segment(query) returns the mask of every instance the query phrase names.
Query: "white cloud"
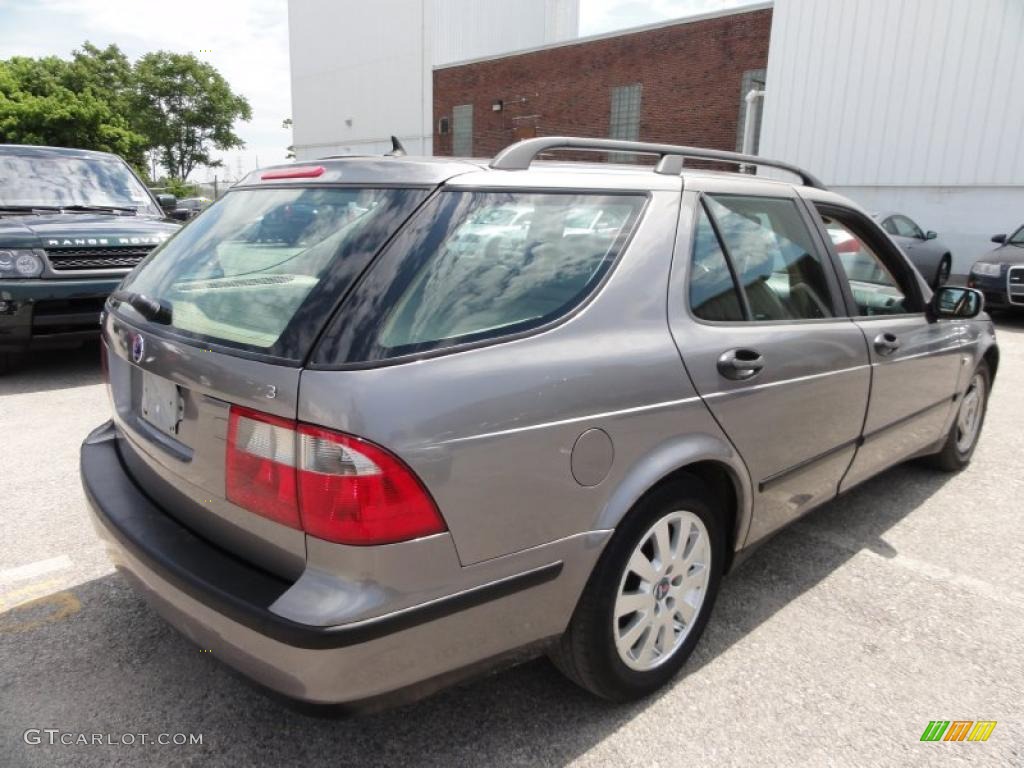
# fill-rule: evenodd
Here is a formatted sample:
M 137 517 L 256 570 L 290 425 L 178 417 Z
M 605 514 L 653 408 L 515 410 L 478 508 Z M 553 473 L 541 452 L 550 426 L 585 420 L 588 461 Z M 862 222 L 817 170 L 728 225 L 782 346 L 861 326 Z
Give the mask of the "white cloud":
M 114 42 L 132 59 L 149 51 L 162 49 L 193 54 L 215 66 L 228 81 L 234 91 L 247 97 L 253 109 L 253 121 L 236 124 L 236 132 L 248 143 L 244 150 L 220 154 L 227 167 L 216 170 L 200 169 L 192 174 L 192 180 L 206 180 L 216 174 L 235 177 L 239 169 L 244 173 L 257 166 L 285 161 L 285 147 L 291 143 L 291 131 L 280 128 L 282 120 L 291 114 L 286 0 L 178 0 L 170 3 L 151 0 L 0 0 L 0 57 L 56 55 L 66 57 L 86 39 L 102 47 Z
M 596 34 L 698 14 L 723 10 L 751 4 L 757 0 L 580 0 L 580 36 Z

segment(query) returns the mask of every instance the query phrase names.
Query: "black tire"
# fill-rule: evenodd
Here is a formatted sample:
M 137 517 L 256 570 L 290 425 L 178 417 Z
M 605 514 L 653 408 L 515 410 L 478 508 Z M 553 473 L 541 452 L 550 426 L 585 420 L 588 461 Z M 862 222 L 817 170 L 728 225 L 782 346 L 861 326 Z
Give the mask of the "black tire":
M 24 362 L 24 353 L 18 351 L 13 352 L 0 352 L 0 375 L 11 372 L 19 368 Z
M 952 424 L 943 447 L 939 452 L 928 458 L 929 463 L 935 468 L 948 472 L 956 472 L 965 468 L 970 462 L 983 428 L 991 387 L 991 373 L 987 363 L 983 360 L 975 371 L 967 391 L 958 400 L 957 415 Z M 969 446 L 959 446 L 958 442 L 960 434 L 959 425 L 960 412 L 967 400 L 967 396 L 974 385 L 974 376 L 980 376 L 984 384 L 984 392 L 982 396 L 980 419 L 974 437 Z
M 586 586 L 566 631 L 549 654 L 555 664 L 569 679 L 598 696 L 616 702 L 625 702 L 646 696 L 664 685 L 676 675 L 698 643 L 712 610 L 720 583 L 726 551 L 726 539 L 720 502 L 699 478 L 687 476 L 655 488 L 638 502 L 618 527 L 602 554 Z M 619 656 L 612 627 L 616 598 L 631 555 L 654 524 L 666 516 L 681 510 L 692 512 L 705 525 L 710 545 L 709 577 L 703 600 L 681 644 L 657 666 L 650 670 L 638 671 L 627 666 Z
M 948 283 L 949 278 L 951 274 L 951 256 L 947 253 L 941 259 L 935 275 L 933 289 L 937 289 Z

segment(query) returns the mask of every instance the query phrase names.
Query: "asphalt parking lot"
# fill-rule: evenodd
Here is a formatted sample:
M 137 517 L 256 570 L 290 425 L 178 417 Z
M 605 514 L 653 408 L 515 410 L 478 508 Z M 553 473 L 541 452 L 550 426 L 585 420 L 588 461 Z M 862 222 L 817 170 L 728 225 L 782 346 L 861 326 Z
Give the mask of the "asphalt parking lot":
M 78 443 L 108 413 L 95 348 L 39 356 L 29 369 L 0 379 L 0 765 L 406 765 L 751 765 L 1024 765 L 1024 532 L 1020 523 L 1024 501 L 1024 318 L 998 322 L 1003 359 L 978 452 L 969 470 L 951 477 L 914 464 L 896 468 L 804 519 L 765 545 L 725 581 L 712 621 L 685 674 L 665 693 L 631 706 L 617 707 L 596 701 L 563 680 L 546 660 L 533 661 L 441 693 L 415 705 L 358 719 L 324 720 L 298 714 L 257 692 L 163 623 L 111 568 L 87 520 L 77 469 Z M 54 729 L 73 734 L 202 734 L 202 745 L 27 745 L 26 729 Z M 999 724 L 985 743 L 920 743 L 929 720 L 996 720 Z

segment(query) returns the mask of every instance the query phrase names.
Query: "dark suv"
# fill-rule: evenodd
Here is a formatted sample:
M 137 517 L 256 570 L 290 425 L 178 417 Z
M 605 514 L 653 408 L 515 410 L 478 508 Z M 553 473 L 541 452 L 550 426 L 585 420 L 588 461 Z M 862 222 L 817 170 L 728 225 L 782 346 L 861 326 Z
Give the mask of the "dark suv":
M 107 153 L 75 149 L 0 144 L 0 374 L 17 363 L 28 349 L 44 346 L 73 346 L 98 336 L 100 311 L 106 298 L 126 274 L 155 247 L 177 231 L 180 225 L 167 220 L 160 202 L 172 208 L 174 198 L 158 201 L 121 158 Z

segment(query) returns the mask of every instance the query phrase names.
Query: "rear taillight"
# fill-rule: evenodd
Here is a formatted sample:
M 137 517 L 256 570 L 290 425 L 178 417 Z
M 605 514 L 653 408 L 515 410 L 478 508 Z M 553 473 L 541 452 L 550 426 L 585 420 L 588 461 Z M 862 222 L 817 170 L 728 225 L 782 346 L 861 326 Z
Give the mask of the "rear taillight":
M 294 422 L 232 405 L 229 417 L 228 440 L 226 456 L 226 497 L 230 501 L 260 515 L 293 528 L 301 528 L 298 510 L 296 482 Z
M 447 528 L 432 498 L 409 467 L 382 447 L 352 436 L 275 417 L 235 406 L 230 410 L 226 468 L 226 497 L 241 507 L 324 540 L 353 545 L 387 544 L 441 532 Z

